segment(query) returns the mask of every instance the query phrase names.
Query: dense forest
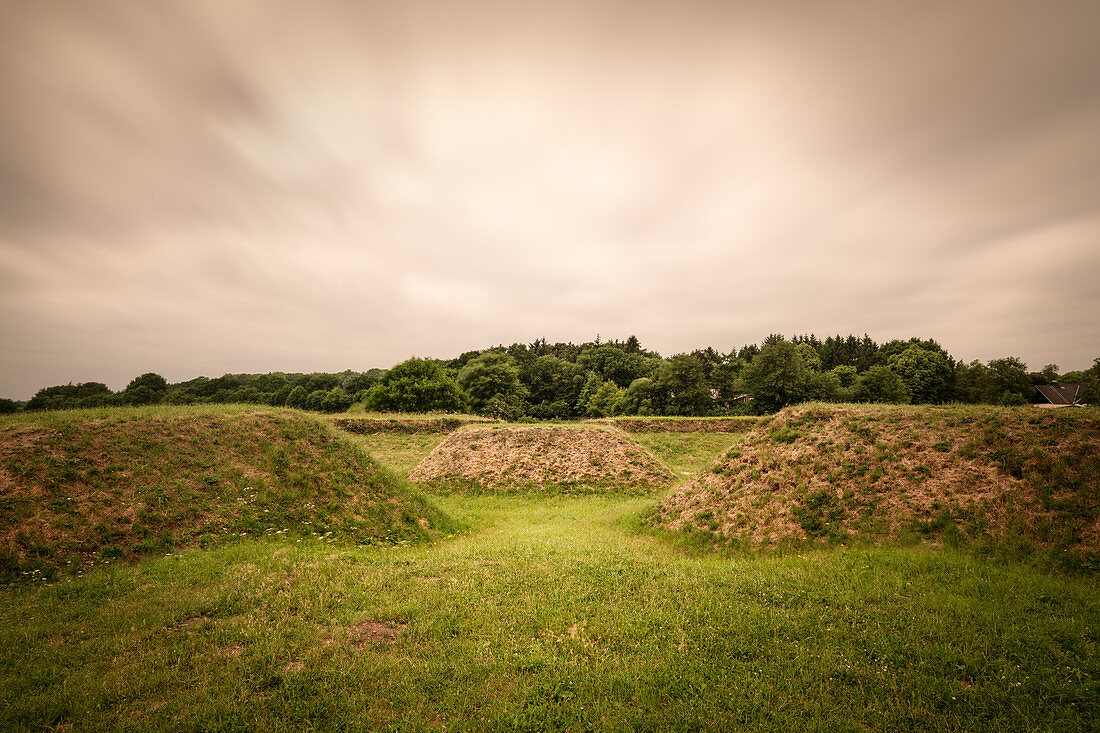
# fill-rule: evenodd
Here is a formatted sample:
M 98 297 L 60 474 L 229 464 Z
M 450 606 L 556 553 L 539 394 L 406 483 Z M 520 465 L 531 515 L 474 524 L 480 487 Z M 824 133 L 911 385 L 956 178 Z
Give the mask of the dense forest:
M 1061 374 L 1054 363 L 1032 372 L 1015 357 L 965 363 L 954 360 L 935 340 L 914 338 L 878 344 L 869 337 L 800 335 L 789 339 L 775 333 L 759 344 L 750 344 L 724 353 L 709 347 L 665 358 L 642 347 L 638 339 L 548 344 L 544 339 L 471 351 L 449 360 L 411 358 L 387 370 L 349 371 L 333 374 L 228 374 L 215 378 L 200 377 L 174 384 L 151 372 L 137 377 L 118 393 L 97 382 L 46 387 L 25 404 L 0 399 L 0 412 L 150 404 L 252 403 L 340 413 L 359 401 L 369 410 L 409 412 L 435 411 L 472 412 L 504 419 L 566 419 L 620 415 L 710 415 L 763 413 L 808 400 L 932 404 L 955 402 L 1018 405 L 1041 400 L 1034 386 L 1059 382 L 1083 384 L 1081 402 L 1100 403 L 1100 357 L 1088 370 Z

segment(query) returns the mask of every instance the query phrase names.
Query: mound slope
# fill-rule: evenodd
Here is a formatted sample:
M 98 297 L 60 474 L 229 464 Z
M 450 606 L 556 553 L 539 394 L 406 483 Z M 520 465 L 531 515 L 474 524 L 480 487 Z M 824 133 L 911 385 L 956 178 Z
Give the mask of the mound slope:
M 669 529 L 711 533 L 718 542 L 735 540 L 751 546 L 817 538 L 843 539 L 856 535 L 873 538 L 904 534 L 987 536 L 1094 557 L 1100 545 L 1100 423 L 1091 414 L 1053 414 L 1026 409 L 814 406 L 788 409 L 760 425 L 716 462 L 713 468 L 671 493 L 658 507 L 654 522 Z
M 596 428 L 534 427 L 468 427 L 452 434 L 415 468 L 408 478 L 419 483 L 476 490 L 483 489 L 495 490 L 546 487 L 595 491 L 645 492 L 668 485 L 673 477 L 671 471 L 639 445 L 619 431 Z
M 186 410 L 160 416 L 122 411 L 95 420 L 79 413 L 44 416 L 39 425 L 25 420 L 0 425 L 0 571 L 9 575 L 27 572 L 27 568 L 76 567 L 85 562 L 168 550 L 229 535 L 283 534 L 347 539 L 358 542 L 417 540 L 449 526 L 448 518 L 377 465 L 365 454 L 317 420 L 295 413 L 208 413 Z

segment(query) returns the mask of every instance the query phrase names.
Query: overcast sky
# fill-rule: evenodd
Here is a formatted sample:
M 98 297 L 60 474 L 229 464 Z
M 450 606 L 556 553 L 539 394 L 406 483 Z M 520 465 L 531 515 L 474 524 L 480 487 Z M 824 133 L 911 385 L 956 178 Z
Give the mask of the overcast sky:
M 637 337 L 665 355 L 709 345 L 725 351 L 773 333 L 869 334 L 878 340 L 931 336 L 964 361 L 1018 355 L 1034 370 L 1050 362 L 1078 370 L 1100 355 L 1100 2 L 732 2 L 728 1 L 428 2 L 0 0 L 0 395 L 23 400 L 45 385 L 101 380 L 117 390 L 137 374 L 155 370 L 173 381 L 228 372 L 331 371 L 390 366 L 412 355 L 444 357 L 500 343 Z

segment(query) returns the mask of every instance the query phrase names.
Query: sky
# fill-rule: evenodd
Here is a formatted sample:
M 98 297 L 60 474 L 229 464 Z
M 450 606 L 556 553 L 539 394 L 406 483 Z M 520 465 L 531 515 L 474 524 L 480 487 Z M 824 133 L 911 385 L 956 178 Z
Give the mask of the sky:
M 499 343 L 637 338 L 665 356 L 710 345 L 724 352 L 778 332 L 936 338 L 958 360 L 1021 357 L 1034 371 L 1049 363 L 1082 370 L 1100 355 L 1100 2 L 788 2 L 560 0 L 550 3 L 479 0 L 376 2 L 0 0 L 0 396 L 23 400 L 47 385 L 99 380 L 116 389 L 149 370 L 175 381 L 225 373 L 386 368 L 413 355 L 446 358 Z

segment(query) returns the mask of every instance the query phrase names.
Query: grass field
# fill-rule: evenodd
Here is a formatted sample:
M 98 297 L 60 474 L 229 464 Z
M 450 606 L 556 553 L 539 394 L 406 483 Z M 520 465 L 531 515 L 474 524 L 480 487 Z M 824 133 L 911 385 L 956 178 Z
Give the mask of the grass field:
M 475 528 L 434 545 L 387 549 L 266 540 L 94 570 L 84 577 L 4 591 L 0 619 L 0 726 L 6 729 L 139 730 L 370 730 L 867 730 L 1088 730 L 1100 714 L 1099 595 L 1093 582 L 986 563 L 956 552 L 909 548 L 730 557 L 685 556 L 657 538 L 633 531 L 633 518 L 648 500 L 606 497 L 454 496 L 438 499 L 443 509 Z
M 741 439 L 741 434 L 723 433 L 694 433 L 654 432 L 652 433 L 635 433 L 630 436 L 646 448 L 679 476 L 685 476 L 697 473 L 710 467 L 716 459 Z
M 448 436 L 442 433 L 432 434 L 408 434 L 390 433 L 388 434 L 362 435 L 351 435 L 350 439 L 365 450 L 376 460 L 391 471 L 404 478 L 440 443 Z
M 265 537 L 145 557 L 137 564 L 100 564 L 81 575 L 18 583 L 0 590 L 0 730 L 952 730 L 1094 730 L 1100 715 L 1100 592 L 1092 575 L 1063 575 L 929 545 L 703 553 L 642 520 L 660 496 L 452 495 L 426 499 L 463 529 L 431 543 L 368 546 L 311 537 Z M 722 448 L 716 436 L 636 436 L 668 464 L 688 471 Z M 427 436 L 384 435 L 352 438 L 398 472 L 431 450 Z

